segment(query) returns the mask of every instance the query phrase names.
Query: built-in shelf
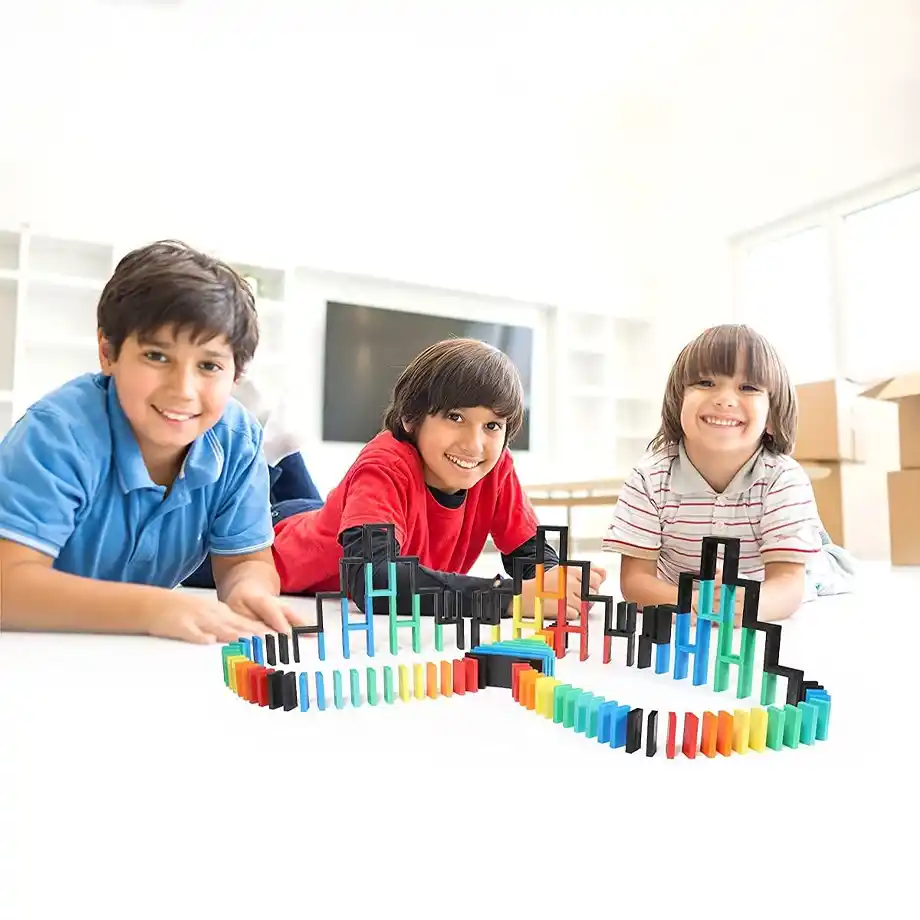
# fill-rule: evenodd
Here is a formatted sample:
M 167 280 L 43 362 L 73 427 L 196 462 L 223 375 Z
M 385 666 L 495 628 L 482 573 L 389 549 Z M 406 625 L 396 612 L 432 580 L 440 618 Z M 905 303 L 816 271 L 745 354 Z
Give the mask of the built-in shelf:
M 138 244 L 74 239 L 25 227 L 0 229 L 0 395 L 0 439 L 33 402 L 78 374 L 99 370 L 96 330 L 97 305 L 102 291 L 120 259 Z M 284 382 L 280 369 L 293 338 L 287 326 L 290 311 L 285 309 L 288 269 L 276 266 L 230 261 L 253 285 L 260 322 L 260 342 L 258 357 L 267 374 Z
M 548 470 L 559 469 L 566 481 L 623 476 L 640 458 L 658 426 L 661 389 L 648 379 L 654 327 L 650 320 L 623 315 L 628 305 L 612 305 L 606 310 L 513 304 L 520 321 L 535 327 L 535 368 L 539 363 L 541 441 L 533 447 Z M 99 295 L 121 258 L 142 241 L 99 241 L 72 239 L 26 227 L 0 229 L 0 439 L 32 402 L 80 373 L 98 370 L 96 315 Z M 427 312 L 437 300 L 461 316 L 469 309 L 489 312 L 488 298 L 312 269 L 299 265 L 213 251 L 249 281 L 255 295 L 260 327 L 260 342 L 251 371 L 269 388 L 287 393 L 292 404 L 312 403 L 304 417 L 319 419 L 321 411 L 323 313 L 327 300 L 400 302 L 406 309 Z

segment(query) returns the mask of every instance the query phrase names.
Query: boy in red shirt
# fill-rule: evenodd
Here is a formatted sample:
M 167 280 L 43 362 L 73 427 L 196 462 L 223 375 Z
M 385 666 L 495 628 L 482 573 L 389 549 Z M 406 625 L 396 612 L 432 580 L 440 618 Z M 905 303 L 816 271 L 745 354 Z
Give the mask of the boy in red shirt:
M 523 422 L 523 390 L 516 367 L 502 351 L 474 339 L 449 339 L 430 346 L 405 369 L 395 385 L 382 432 L 367 444 L 322 508 L 294 515 L 276 523 L 273 553 L 285 593 L 313 593 L 339 590 L 339 559 L 362 555 L 362 524 L 394 524 L 397 555 L 419 557 L 416 588 L 439 587 L 460 593 L 464 614 L 469 614 L 474 591 L 492 588 L 497 580 L 467 575 L 490 535 L 510 575 L 517 557 L 535 558 L 538 520 L 516 474 L 508 446 Z M 373 535 L 372 556 L 375 590 L 387 586 L 386 535 L 380 530 Z M 581 568 L 567 569 L 567 615 L 577 617 L 581 609 Z M 531 616 L 536 585 L 534 564 L 523 567 L 522 608 L 523 616 Z M 352 566 L 349 573 L 348 596 L 364 609 L 365 579 L 362 567 Z M 397 566 L 397 594 L 400 613 L 409 613 L 408 566 Z M 548 545 L 544 591 L 557 592 L 556 555 Z M 591 593 L 596 593 L 607 574 L 602 568 L 591 568 Z M 374 613 L 387 614 L 389 599 L 374 597 Z M 433 614 L 433 597 L 421 595 L 421 614 Z M 501 588 L 511 589 L 512 578 L 502 579 Z

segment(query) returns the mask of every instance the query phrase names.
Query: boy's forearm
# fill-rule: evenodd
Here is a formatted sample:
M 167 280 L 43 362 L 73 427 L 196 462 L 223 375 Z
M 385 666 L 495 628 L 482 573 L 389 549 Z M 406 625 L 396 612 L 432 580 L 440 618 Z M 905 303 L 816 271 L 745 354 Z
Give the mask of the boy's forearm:
M 796 578 L 785 578 L 767 579 L 761 584 L 759 597 L 758 614 L 758 619 L 762 621 L 774 621 L 789 618 L 801 605 L 803 600 L 804 592 L 802 583 Z
M 44 565 L 32 563 L 5 565 L 0 573 L 0 628 L 11 630 L 83 631 L 92 632 L 145 634 L 150 631 L 150 609 L 169 601 L 168 591 L 157 587 L 101 581 L 60 572 Z
M 632 576 L 623 588 L 624 601 L 634 602 L 641 607 L 663 604 L 677 604 L 678 590 L 676 586 L 662 580 L 653 575 L 638 573 Z
M 222 565 L 213 566 L 218 599 L 225 602 L 242 583 L 258 587 L 267 593 L 276 596 L 280 595 L 280 579 L 273 564 L 263 559 L 246 559 L 235 562 L 227 561 Z

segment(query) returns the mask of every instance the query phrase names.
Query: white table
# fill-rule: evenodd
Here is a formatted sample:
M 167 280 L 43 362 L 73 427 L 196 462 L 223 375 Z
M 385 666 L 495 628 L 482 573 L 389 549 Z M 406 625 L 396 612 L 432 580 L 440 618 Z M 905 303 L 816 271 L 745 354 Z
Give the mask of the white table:
M 784 626 L 782 659 L 824 683 L 833 697 L 830 738 L 809 749 L 668 761 L 664 754 L 666 713 L 660 717 L 659 754 L 652 759 L 603 746 L 517 706 L 508 690 L 492 689 L 456 698 L 308 712 L 261 709 L 234 696 L 222 682 L 220 646 L 201 647 L 146 638 L 4 633 L 0 639 L 0 699 L 2 703 L 1 916 L 12 920 L 71 916 L 79 904 L 95 917 L 238 917 L 298 908 L 300 917 L 347 906 L 357 912 L 394 905 L 402 916 L 491 916 L 504 910 L 610 917 L 613 907 L 640 906 L 643 916 L 676 915 L 666 906 L 680 900 L 682 915 L 710 915 L 717 900 L 748 915 L 775 916 L 779 905 L 858 904 L 886 847 L 867 822 L 885 819 L 887 802 L 906 816 L 908 803 L 896 786 L 907 770 L 915 775 L 913 732 L 901 714 L 911 706 L 914 616 L 902 611 L 903 639 L 885 640 L 884 597 L 871 605 L 853 597 L 821 600 Z M 614 640 L 614 662 L 601 664 L 602 622 L 593 616 L 590 661 L 579 663 L 576 642 L 556 670 L 565 681 L 646 710 L 729 709 L 757 704 L 624 665 L 625 641 Z M 444 655 L 435 654 L 427 621 L 421 657 L 411 654 L 408 631 L 400 630 L 400 656 L 388 653 L 386 620 L 378 617 L 376 666 L 451 657 L 453 632 L 447 627 Z M 328 604 L 326 682 L 331 699 L 331 669 L 342 662 L 337 607 Z M 666 879 L 648 888 L 630 873 L 648 870 L 658 859 Z M 896 887 L 885 884 L 870 901 L 881 916 Z M 362 635 L 354 634 L 352 667 L 367 668 Z M 315 645 L 304 639 L 303 669 L 316 665 Z M 779 887 L 767 896 L 759 886 L 773 879 Z M 906 844 L 892 859 L 908 860 Z M 859 872 L 845 869 L 858 857 Z

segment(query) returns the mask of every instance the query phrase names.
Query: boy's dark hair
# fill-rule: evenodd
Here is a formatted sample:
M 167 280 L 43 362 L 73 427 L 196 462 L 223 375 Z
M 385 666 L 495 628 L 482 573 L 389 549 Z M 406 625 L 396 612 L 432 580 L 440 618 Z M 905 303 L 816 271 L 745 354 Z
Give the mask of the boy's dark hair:
M 648 447 L 652 450 L 678 443 L 684 438 L 680 418 L 686 387 L 702 379 L 717 375 L 733 377 L 737 370 L 746 376 L 749 383 L 766 391 L 769 396 L 768 424 L 773 434 L 764 432 L 763 444 L 768 450 L 781 454 L 791 454 L 794 447 L 797 425 L 797 397 L 786 367 L 773 346 L 760 334 L 746 325 L 727 324 L 709 328 L 683 348 L 671 370 L 663 398 L 661 427 Z
M 125 341 L 132 333 L 142 338 L 165 326 L 172 327 L 175 333 L 185 329 L 197 341 L 206 341 L 221 334 L 226 338 L 233 352 L 236 376 L 242 374 L 255 352 L 260 337 L 253 293 L 245 280 L 227 264 L 175 240 L 163 240 L 131 251 L 120 260 L 113 274 L 104 287 L 97 308 L 97 326 L 112 349 L 111 359 L 116 360 Z
M 407 431 L 407 426 L 413 429 L 429 415 L 441 414 L 457 409 L 484 406 L 506 421 L 505 440 L 506 445 L 518 434 L 523 423 L 524 409 L 523 388 L 519 374 L 510 358 L 497 348 L 475 339 L 453 338 L 434 343 L 418 355 L 401 374 L 394 386 L 390 403 L 384 416 L 383 425 L 398 439 L 414 442 L 414 435 Z

